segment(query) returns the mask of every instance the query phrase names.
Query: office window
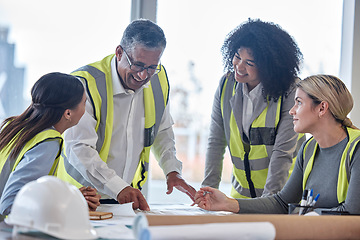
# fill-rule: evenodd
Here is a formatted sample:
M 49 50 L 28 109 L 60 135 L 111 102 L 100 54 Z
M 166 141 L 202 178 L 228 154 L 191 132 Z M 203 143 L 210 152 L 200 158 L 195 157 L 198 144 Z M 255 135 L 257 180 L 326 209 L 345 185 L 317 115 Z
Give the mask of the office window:
M 18 0 L 14 1 L 6 0 L 0 2 L 0 89 L 1 93 L 0 112 L 0 119 L 13 115 L 21 113 L 30 102 L 30 89 L 35 81 L 48 72 L 56 71 L 68 73 L 86 64 L 97 61 L 110 54 L 114 53 L 116 47 L 120 42 L 123 31 L 130 21 L 131 0 L 105 0 L 100 2 L 95 0 L 65 0 L 61 1 L 43 0 Z
M 249 18 L 258 18 L 279 24 L 294 37 L 304 55 L 304 62 L 300 76 L 302 78 L 315 73 L 325 73 L 337 75 L 339 70 L 342 12 L 342 0 L 314 1 L 310 0 L 296 1 L 278 0 L 269 1 L 263 0 L 250 1 L 234 0 L 212 1 L 200 0 L 158 0 L 157 23 L 164 29 L 168 42 L 162 61 L 166 68 L 171 84 L 171 110 L 175 123 L 177 155 L 183 163 L 183 177 L 198 189 L 203 178 L 206 147 L 213 96 L 223 71 L 222 59 L 220 48 L 227 34 L 238 25 Z M 30 101 L 30 88 L 39 77 L 48 72 L 57 71 L 68 73 L 83 65 L 96 61 L 113 52 L 119 43 L 123 31 L 130 21 L 131 0 L 105 0 L 100 2 L 93 0 L 65 0 L 61 1 L 43 0 L 2 0 L 0 4 L 0 120 L 23 111 Z M 171 196 L 165 196 L 166 188 L 164 181 L 164 174 L 152 158 L 151 163 L 151 178 L 148 197 L 149 202 L 190 202 L 189 198 L 175 190 Z M 230 193 L 230 183 L 231 165 L 228 153 L 226 153 L 221 190 Z
M 157 23 L 164 29 L 168 42 L 167 47 L 162 58 L 162 62 L 166 67 L 171 85 L 171 112 L 175 122 L 176 144 L 178 158 L 183 161 L 183 174 L 184 178 L 198 188 L 203 178 L 206 146 L 213 96 L 223 73 L 222 57 L 220 49 L 227 34 L 237 26 L 249 18 L 255 18 L 276 23 L 294 37 L 304 56 L 304 61 L 300 77 L 303 78 L 309 75 L 319 73 L 333 74 L 338 76 L 339 72 L 342 18 L 342 0 L 319 1 L 306 0 L 302 1 L 272 0 L 243 1 L 235 0 L 213 1 L 199 0 L 195 1 L 187 0 L 158 0 Z M 150 185 L 149 195 L 150 201 L 157 201 L 152 189 L 157 187 L 157 181 L 163 181 L 163 173 L 152 160 L 152 181 Z M 231 165 L 228 153 L 225 154 L 223 174 L 223 189 L 228 195 L 230 192 L 230 183 Z M 163 198 L 178 202 L 187 201 L 187 197 L 183 194 L 176 195 Z

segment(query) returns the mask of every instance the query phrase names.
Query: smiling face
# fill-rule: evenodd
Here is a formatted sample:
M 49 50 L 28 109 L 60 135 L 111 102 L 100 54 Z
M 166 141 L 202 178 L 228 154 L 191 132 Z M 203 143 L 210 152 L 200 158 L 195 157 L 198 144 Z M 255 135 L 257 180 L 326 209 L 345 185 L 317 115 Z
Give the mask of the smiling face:
M 289 114 L 293 117 L 294 131 L 298 133 L 311 133 L 316 130 L 319 122 L 319 113 L 321 108 L 320 104 L 314 107 L 312 99 L 302 90 L 298 88 L 295 95 L 295 103 L 293 107 L 289 110 Z
M 146 68 L 141 71 L 135 71 L 130 68 L 130 64 L 144 67 L 149 69 L 157 67 L 160 61 L 161 56 L 163 52 L 163 48 L 150 49 L 145 47 L 141 45 L 136 45 L 132 51 L 126 51 L 126 54 L 122 47 L 118 46 L 116 50 L 117 64 L 117 70 L 119 75 L 121 79 L 122 84 L 125 89 L 137 90 L 138 89 L 145 84 L 150 81 L 151 76 L 148 72 Z
M 251 50 L 248 48 L 244 48 L 242 46 L 234 56 L 233 59 L 233 65 L 235 77 L 235 80 L 240 83 L 246 83 L 248 86 L 249 91 L 253 89 L 255 87 L 260 83 L 258 72 L 258 70 L 254 61 Z

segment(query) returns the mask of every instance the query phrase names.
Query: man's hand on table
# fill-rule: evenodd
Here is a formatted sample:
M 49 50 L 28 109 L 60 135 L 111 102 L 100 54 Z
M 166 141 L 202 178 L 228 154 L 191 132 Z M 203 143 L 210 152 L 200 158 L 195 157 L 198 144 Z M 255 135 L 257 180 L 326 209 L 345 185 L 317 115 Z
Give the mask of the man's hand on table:
M 140 191 L 140 190 L 134 188 L 130 186 L 127 186 L 129 187 L 125 187 L 119 194 L 118 193 L 117 200 L 120 204 L 133 202 L 133 206 L 132 204 L 133 209 L 138 209 L 148 211 L 150 210 L 149 206 L 146 200 Z

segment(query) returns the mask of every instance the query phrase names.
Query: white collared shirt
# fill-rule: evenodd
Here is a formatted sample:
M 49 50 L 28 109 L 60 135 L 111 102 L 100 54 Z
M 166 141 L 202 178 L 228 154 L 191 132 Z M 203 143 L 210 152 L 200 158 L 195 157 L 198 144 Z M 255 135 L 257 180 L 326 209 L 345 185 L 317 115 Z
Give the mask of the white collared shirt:
M 67 130 L 65 134 L 65 141 L 66 153 L 70 162 L 82 175 L 87 181 L 91 182 L 100 192 L 109 196 L 115 199 L 119 192 L 126 187 L 132 182 L 139 160 L 139 158 L 144 146 L 144 125 L 145 123 L 143 97 L 143 88 L 150 84 L 147 84 L 135 91 L 124 89 L 117 74 L 114 57 L 111 62 L 113 89 L 114 112 L 113 131 L 107 164 L 101 160 L 96 149 L 96 142 L 98 137 L 95 131 L 96 122 L 91 103 L 87 100 L 85 113 L 77 125 Z M 174 135 L 172 127 L 173 121 L 170 115 L 168 104 L 164 112 L 157 136 L 154 142 L 152 149 L 159 162 L 160 167 L 162 167 L 165 175 L 173 171 L 181 173 L 181 163 L 175 156 L 175 148 Z
M 262 85 L 260 82 L 258 85 L 249 92 L 247 84 L 243 84 L 243 118 L 242 123 L 243 127 L 243 131 L 249 139 L 249 130 L 252 123 L 251 120 L 255 107 L 258 103 L 260 98 L 263 98 L 262 93 Z

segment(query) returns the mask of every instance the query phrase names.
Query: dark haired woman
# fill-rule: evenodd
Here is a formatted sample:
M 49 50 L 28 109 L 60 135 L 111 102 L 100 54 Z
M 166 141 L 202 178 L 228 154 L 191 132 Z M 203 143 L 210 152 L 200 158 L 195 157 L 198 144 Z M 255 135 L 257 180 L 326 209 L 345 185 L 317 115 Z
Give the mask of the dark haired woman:
M 67 129 L 77 124 L 84 113 L 85 109 L 86 96 L 83 85 L 76 77 L 66 74 L 54 72 L 44 75 L 35 83 L 31 90 L 32 102 L 28 108 L 20 115 L 7 118 L 3 123 L 1 127 L 0 138 L 0 192 L 1 196 L 0 205 L 0 214 L 7 215 L 10 213 L 12 204 L 16 195 L 22 186 L 31 181 L 35 180 L 44 175 L 55 175 L 62 147 L 63 141 L 61 134 Z M 99 205 L 99 196 L 92 187 L 84 188 L 79 189 L 87 200 L 90 209 L 93 210 Z
M 235 198 L 253 198 L 273 194 L 281 190 L 287 180 L 298 149 L 305 137 L 294 132 L 292 118 L 288 113 L 292 105 L 295 92 L 295 83 L 302 55 L 296 43 L 290 35 L 275 24 L 258 20 L 249 20 L 239 26 L 228 35 L 222 47 L 223 59 L 227 73 L 222 77 L 214 99 L 205 168 L 205 178 L 202 185 L 218 188 L 220 183 L 224 155 L 226 146 L 228 146 L 233 164 L 231 196 Z

